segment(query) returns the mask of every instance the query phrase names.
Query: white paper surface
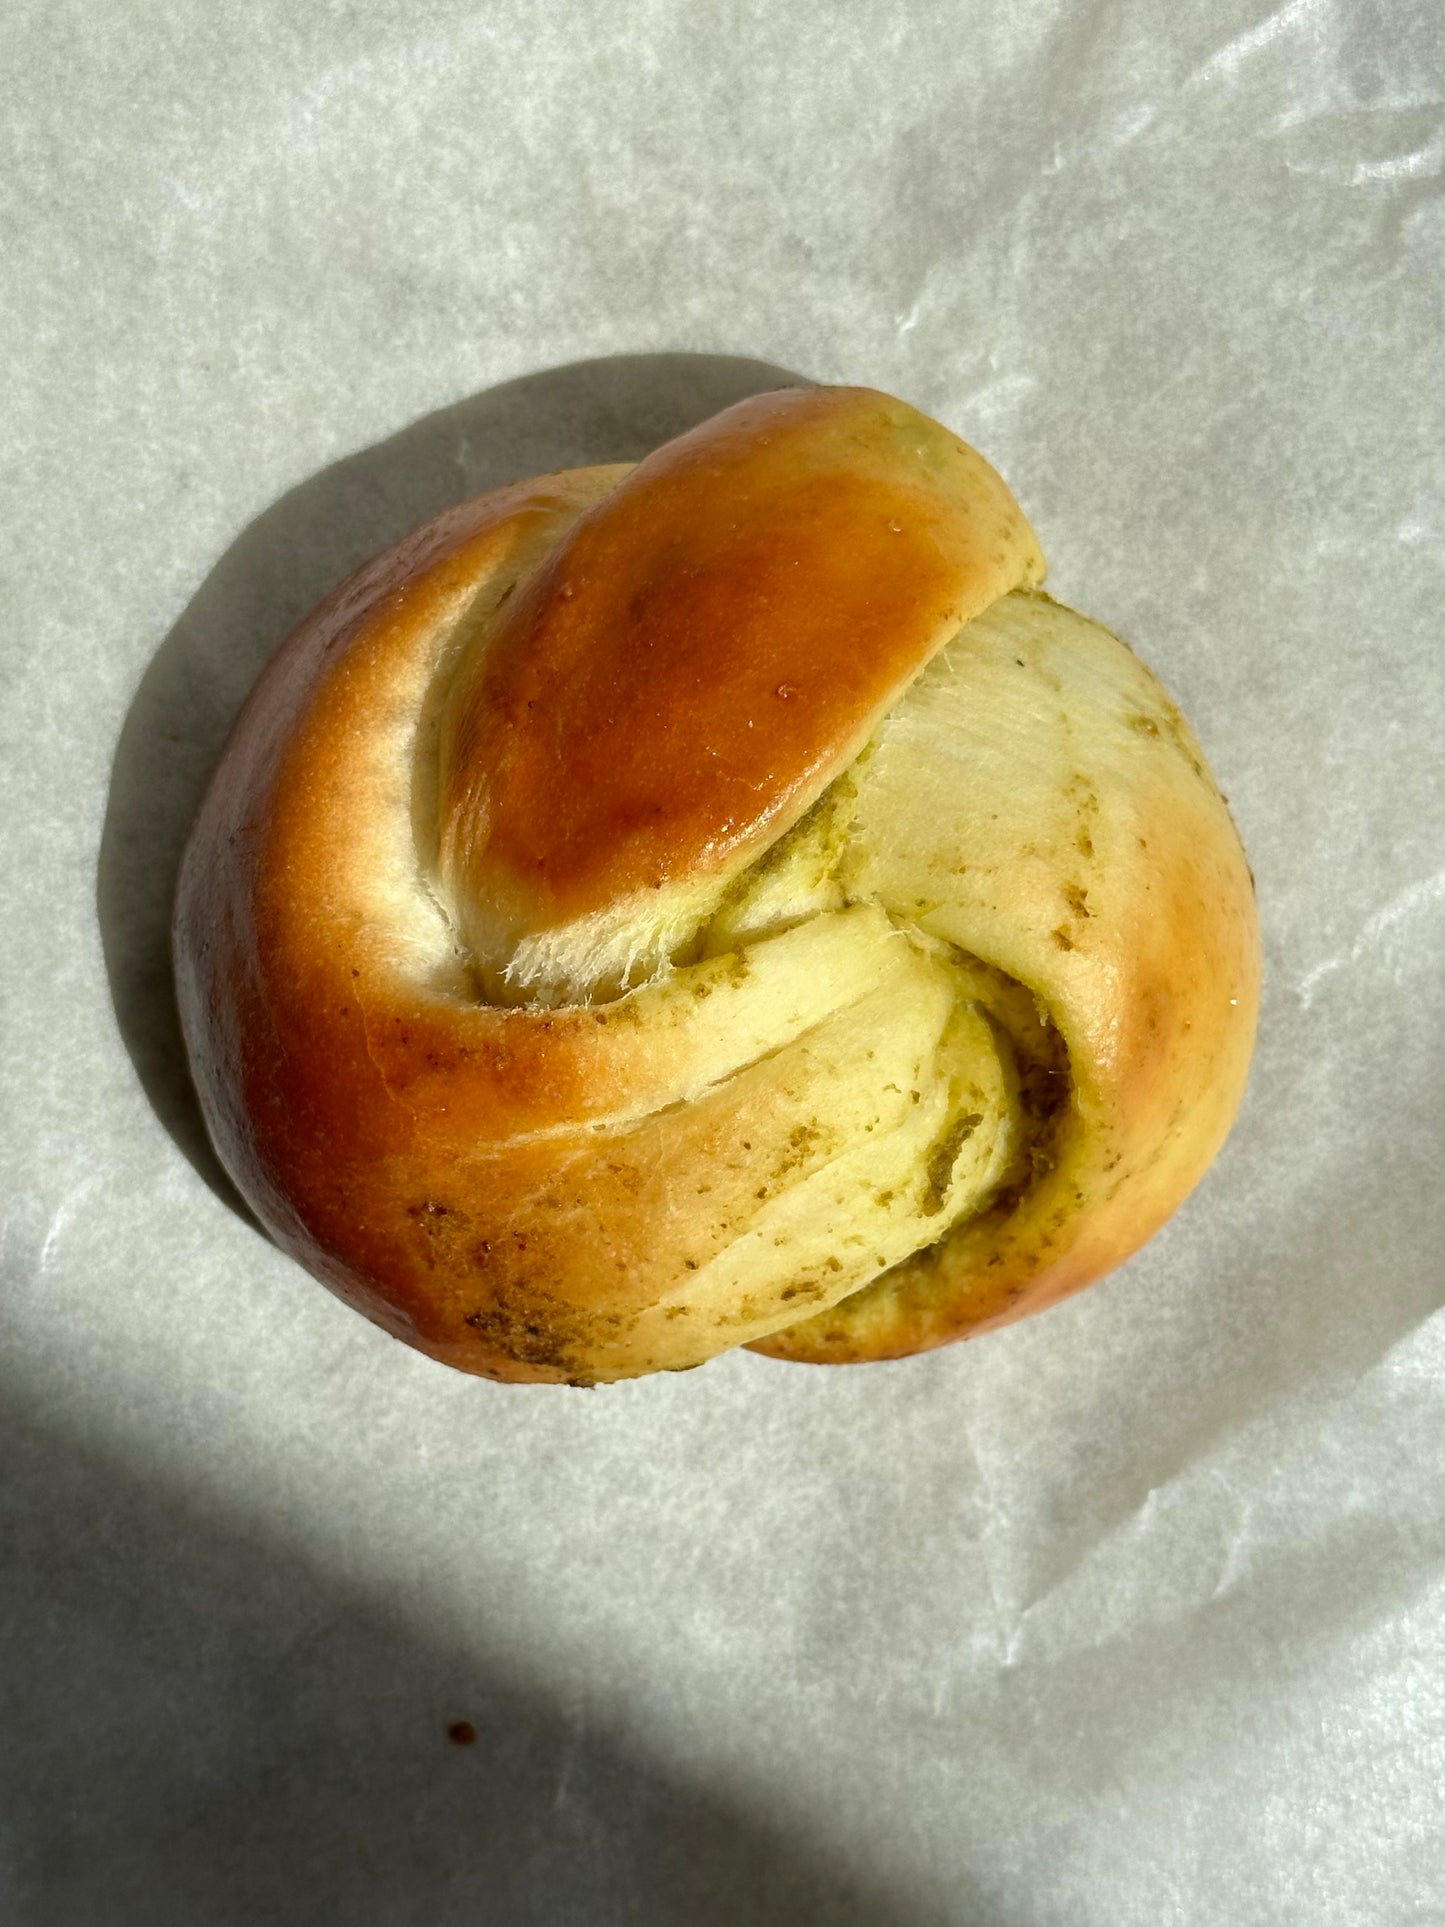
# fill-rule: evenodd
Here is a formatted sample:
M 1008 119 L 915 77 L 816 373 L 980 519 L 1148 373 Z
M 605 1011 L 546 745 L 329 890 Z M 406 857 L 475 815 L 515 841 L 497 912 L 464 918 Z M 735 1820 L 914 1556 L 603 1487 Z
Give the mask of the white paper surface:
M 0 828 L 5 847 L 0 1914 L 37 1923 L 814 1923 L 1086 1927 L 1445 1921 L 1442 1400 L 1445 1359 L 1445 673 L 1441 673 L 1445 15 L 1425 0 L 1241 0 L 702 6 L 628 0 L 605 11 L 523 4 L 21 0 L 5 12 L 5 606 Z M 451 498 L 557 464 L 623 458 L 787 373 L 887 388 L 949 421 L 1001 467 L 1041 532 L 1056 593 L 1127 635 L 1185 705 L 1231 798 L 1259 879 L 1270 975 L 1248 1108 L 1216 1171 L 1174 1225 L 1120 1276 L 1045 1318 L 940 1356 L 831 1374 L 736 1355 L 693 1375 L 584 1394 L 470 1383 L 384 1339 L 292 1268 L 217 1195 L 176 1058 L 162 948 L 171 873 L 188 813 L 238 699 L 284 629 L 348 566 Z

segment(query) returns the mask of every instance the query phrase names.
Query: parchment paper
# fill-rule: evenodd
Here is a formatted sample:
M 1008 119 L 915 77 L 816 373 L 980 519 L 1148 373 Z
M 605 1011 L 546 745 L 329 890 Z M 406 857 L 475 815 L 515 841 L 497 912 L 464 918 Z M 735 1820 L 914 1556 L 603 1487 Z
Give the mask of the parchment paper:
M 411 1 L 11 0 L 0 29 L 5 94 L 3 920 L 4 1025 L 0 1915 L 35 1923 L 976 1923 L 999 1927 L 1445 1922 L 1442 1432 L 1445 1258 L 1445 676 L 1441 670 L 1445 16 L 1431 0 L 968 0 L 968 4 Z M 348 566 L 451 498 L 549 465 L 630 457 L 737 396 L 793 376 L 879 385 L 950 421 L 1010 478 L 1051 555 L 1053 590 L 1133 640 L 1189 712 L 1232 800 L 1260 882 L 1270 974 L 1248 1108 L 1218 1167 L 1168 1232 L 1112 1281 L 1032 1324 L 911 1363 L 829 1374 L 738 1355 L 687 1376 L 591 1393 L 500 1389 L 452 1375 L 372 1331 L 277 1255 L 234 1207 L 201 1139 L 175 1048 L 163 936 L 179 839 L 235 705 L 284 629 Z

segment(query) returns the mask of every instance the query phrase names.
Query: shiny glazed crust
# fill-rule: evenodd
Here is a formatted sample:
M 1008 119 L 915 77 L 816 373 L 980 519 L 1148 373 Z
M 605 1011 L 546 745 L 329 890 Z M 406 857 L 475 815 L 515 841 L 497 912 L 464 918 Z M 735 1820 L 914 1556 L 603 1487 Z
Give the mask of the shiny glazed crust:
M 1031 531 L 994 471 L 937 424 L 868 390 L 790 390 L 741 404 L 638 466 L 544 476 L 451 509 L 342 585 L 291 637 L 263 674 L 225 749 L 183 862 L 175 934 L 179 1003 L 197 1085 L 218 1152 L 277 1243 L 375 1322 L 447 1363 L 502 1380 L 591 1382 L 690 1366 L 736 1344 L 822 1362 L 901 1356 L 1041 1308 L 1121 1262 L 1174 1210 L 1218 1150 L 1243 1090 L 1257 1004 L 1258 956 L 1251 883 L 1231 822 L 1188 729 L 1154 679 L 1116 638 L 1036 593 L 1043 563 Z

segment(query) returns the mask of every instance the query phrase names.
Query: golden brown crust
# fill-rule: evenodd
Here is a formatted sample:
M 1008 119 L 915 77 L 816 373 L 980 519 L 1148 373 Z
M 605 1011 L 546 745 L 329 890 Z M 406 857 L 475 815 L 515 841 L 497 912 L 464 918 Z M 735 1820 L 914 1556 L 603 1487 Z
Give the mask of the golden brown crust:
M 968 680 L 984 786 L 966 813 L 966 868 L 978 886 L 947 914 L 923 901 L 949 852 L 906 825 L 907 860 L 868 880 L 911 781 L 882 728 L 859 784 L 841 902 L 745 948 L 724 950 L 597 1008 L 494 1007 L 436 897 L 435 858 L 499 765 L 480 855 L 458 850 L 471 888 L 497 887 L 517 928 L 600 904 L 610 893 L 771 843 L 891 701 L 903 735 L 928 724 L 929 675 L 899 698 L 954 623 L 1039 570 L 1036 546 L 995 476 L 952 439 L 917 436 L 890 479 L 876 443 L 922 419 L 860 391 L 749 404 L 668 463 L 549 476 L 452 509 L 336 590 L 269 665 L 229 740 L 186 854 L 177 906 L 175 955 L 183 1023 L 209 1128 L 238 1185 L 281 1245 L 378 1324 L 452 1365 L 501 1379 L 587 1381 L 688 1366 L 734 1343 L 817 1360 L 897 1356 L 1040 1306 L 1120 1261 L 1169 1214 L 1213 1154 L 1238 1101 L 1252 1031 L 1258 948 L 1243 856 L 1190 737 L 1147 672 L 1072 632 L 1051 642 L 1017 596 L 1018 632 L 974 624 L 938 660 L 949 687 Z M 957 958 L 979 957 L 1049 1008 L 1065 1042 L 1066 1100 L 1046 1118 L 1050 1071 L 996 1052 Z M 526 722 L 535 676 L 563 703 L 558 727 L 596 793 L 562 797 L 549 741 Z M 952 1165 L 961 1103 L 997 1115 L 997 1154 L 977 1159 L 973 1208 Z M 720 470 L 735 489 L 789 528 L 790 551 L 739 513 L 747 569 L 730 554 Z M 633 812 L 653 773 L 626 744 L 626 721 L 662 700 L 653 814 Z M 695 781 L 691 761 L 748 719 L 771 747 L 733 751 L 726 781 Z M 437 748 L 449 700 L 469 716 L 450 770 L 464 801 L 438 804 Z M 696 710 L 686 698 L 736 633 L 743 671 L 739 692 L 718 672 Z M 882 1205 L 895 1194 L 944 1235 L 931 1255 Z M 638 632 L 655 638 L 658 678 L 627 657 L 632 593 L 644 597 Z M 860 486 L 839 479 L 836 435 L 861 437 Z M 869 1174 L 878 1207 L 846 1230 L 859 1172 Z M 591 764 L 580 735 L 595 702 L 609 749 Z M 1066 751 L 1044 739 L 1072 702 L 1084 719 Z M 1009 800 L 1037 765 L 1029 829 Z M 752 817 L 727 800 L 737 780 L 756 783 Z M 766 584 L 779 627 L 736 583 Z M 602 668 L 568 685 L 595 646 Z M 785 674 L 812 696 L 777 698 Z M 822 671 L 842 651 L 836 692 Z
M 508 605 L 453 699 L 442 777 L 443 844 L 467 890 L 506 913 L 512 931 L 546 929 L 633 893 L 712 873 L 754 855 L 794 821 L 861 746 L 875 718 L 953 631 L 1014 586 L 1042 579 L 1042 558 L 1029 527 L 992 469 L 945 430 L 893 399 L 862 389 L 784 390 L 743 401 L 657 452 L 576 523 Z

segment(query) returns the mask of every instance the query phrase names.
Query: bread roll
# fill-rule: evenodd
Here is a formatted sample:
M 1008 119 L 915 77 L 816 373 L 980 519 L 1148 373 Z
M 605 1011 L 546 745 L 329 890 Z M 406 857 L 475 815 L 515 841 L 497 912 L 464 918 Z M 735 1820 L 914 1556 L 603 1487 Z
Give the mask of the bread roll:
M 913 1354 L 1042 1309 L 1121 1263 L 1172 1214 L 1219 1149 L 1242 1094 L 1255 1023 L 1260 963 L 1251 879 L 1233 825 L 1192 734 L 1156 679 L 1114 635 L 1044 596 L 1039 544 L 1005 486 L 979 455 L 909 406 L 866 389 L 803 389 L 748 399 L 632 467 L 585 468 L 521 483 L 450 509 L 342 584 L 290 638 L 262 675 L 225 748 L 183 861 L 174 934 L 180 1009 L 200 1099 L 220 1157 L 274 1240 L 367 1317 L 441 1361 L 497 1380 L 590 1383 L 690 1367 L 739 1344 L 795 1361 L 852 1362 Z

